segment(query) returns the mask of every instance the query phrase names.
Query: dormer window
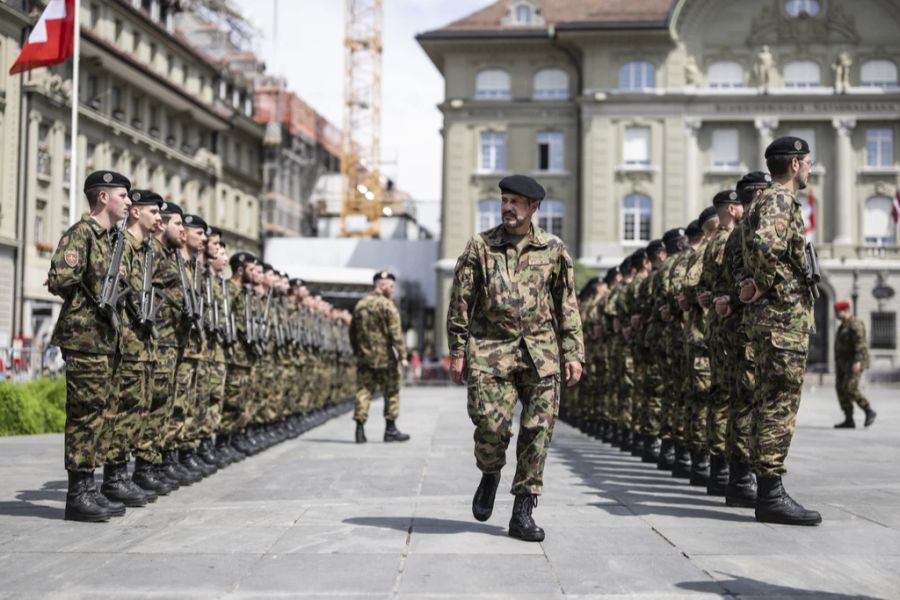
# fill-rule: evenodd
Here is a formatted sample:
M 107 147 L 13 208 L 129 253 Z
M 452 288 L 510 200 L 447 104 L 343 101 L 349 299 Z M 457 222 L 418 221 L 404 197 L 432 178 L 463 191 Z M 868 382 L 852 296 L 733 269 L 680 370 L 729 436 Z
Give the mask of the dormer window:
M 808 16 L 815 17 L 819 15 L 820 11 L 820 4 L 818 0 L 787 0 L 785 4 L 785 11 L 792 17 Z
M 501 20 L 501 25 L 524 26 L 539 26 L 545 24 L 540 9 L 534 0 L 518 0 L 510 3 L 506 14 Z
M 531 6 L 527 5 L 520 5 L 516 7 L 515 18 L 517 24 L 524 25 L 528 25 L 532 24 L 533 18 L 533 10 Z

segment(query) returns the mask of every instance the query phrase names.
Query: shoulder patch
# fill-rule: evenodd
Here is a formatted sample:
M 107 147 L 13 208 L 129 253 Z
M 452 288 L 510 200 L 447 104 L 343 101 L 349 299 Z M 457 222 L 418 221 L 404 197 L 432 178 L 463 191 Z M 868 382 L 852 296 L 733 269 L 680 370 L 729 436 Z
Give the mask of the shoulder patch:
M 787 226 L 784 220 L 779 218 L 775 220 L 775 224 L 774 225 L 776 233 L 782 238 L 786 232 Z
M 78 254 L 76 250 L 67 250 L 64 254 L 64 260 L 66 264 L 70 267 L 74 267 L 78 265 Z

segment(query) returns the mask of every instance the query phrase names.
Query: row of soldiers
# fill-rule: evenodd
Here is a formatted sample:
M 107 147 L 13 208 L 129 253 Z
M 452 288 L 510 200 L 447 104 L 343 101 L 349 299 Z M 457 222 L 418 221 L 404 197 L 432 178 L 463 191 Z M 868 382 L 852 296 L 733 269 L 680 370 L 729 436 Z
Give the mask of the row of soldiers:
M 779 138 L 766 151 L 770 173 L 750 172 L 739 180 L 735 189 L 717 192 L 711 205 L 686 227 L 673 229 L 639 249 L 582 290 L 580 308 L 584 327 L 587 357 L 584 383 L 564 406 L 564 417 L 582 430 L 698 486 L 705 486 L 709 495 L 724 496 L 728 506 L 755 508 L 758 521 L 816 525 L 822 517 L 798 504 L 785 493 L 780 481 L 799 403 L 809 335 L 813 330 L 812 301 L 819 275 L 814 250 L 805 240 L 797 192 L 805 187 L 809 166 L 809 145 L 797 138 Z
M 246 251 L 229 256 L 221 231 L 150 190 L 133 189 L 127 177 L 111 171 L 90 173 L 83 188 L 91 211 L 65 232 L 52 259 L 47 283 L 50 291 L 65 300 L 51 342 L 61 348 L 66 364 L 65 464 L 69 477 L 65 519 L 96 522 L 123 515 L 127 507 L 140 507 L 287 438 L 294 437 L 340 412 L 340 404 L 355 392 L 355 363 L 349 341 L 350 314 L 313 295 L 300 279 L 291 279 Z M 103 484 L 97 489 L 93 470 L 103 466 Z M 132 456 L 135 460 L 133 474 L 127 469 Z

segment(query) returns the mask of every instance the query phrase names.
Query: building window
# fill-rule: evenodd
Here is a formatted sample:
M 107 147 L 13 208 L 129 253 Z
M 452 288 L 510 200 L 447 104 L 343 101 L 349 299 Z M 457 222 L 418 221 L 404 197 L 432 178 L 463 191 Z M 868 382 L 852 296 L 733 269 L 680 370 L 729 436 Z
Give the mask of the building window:
M 553 171 L 558 172 L 563 171 L 564 166 L 563 143 L 563 134 L 559 132 L 542 132 L 537 134 L 538 152 L 538 169 L 542 171 Z
M 112 114 L 114 118 L 121 120 L 125 118 L 122 99 L 122 89 L 114 85 L 111 90 Z
M 785 10 L 791 17 L 798 17 L 802 15 L 806 15 L 814 17 L 818 15 L 820 11 L 820 5 L 818 0 L 787 0 L 785 3 Z
M 789 132 L 789 135 L 803 139 L 808 143 L 810 150 L 810 160 L 815 162 L 816 156 L 816 134 L 815 129 L 809 128 L 801 128 L 799 129 L 794 129 Z
M 533 21 L 533 10 L 531 6 L 523 4 L 515 8 L 515 18 L 516 24 L 523 25 L 530 25 Z
M 710 88 L 736 88 L 744 86 L 744 71 L 742 66 L 738 63 L 731 61 L 719 61 L 710 65 L 708 69 L 708 80 Z
M 623 239 L 626 241 L 650 241 L 651 219 L 651 201 L 649 197 L 643 194 L 629 194 L 624 198 L 623 207 Z
M 620 68 L 619 85 L 619 89 L 630 90 L 638 90 L 652 88 L 656 88 L 656 71 L 655 66 L 651 63 L 643 61 L 633 61 L 625 64 Z
M 35 241 L 45 241 L 46 237 L 46 233 L 44 219 L 43 215 L 35 215 L 34 220 L 34 226 L 33 233 Z
M 87 78 L 87 103 L 95 110 L 99 109 L 101 103 L 99 95 L 99 81 L 97 76 L 91 73 Z
M 131 108 L 132 126 L 138 129 L 142 129 L 143 126 L 141 97 L 134 92 L 131 97 Z
M 505 150 L 506 134 L 503 132 L 489 132 L 482 132 L 480 138 L 481 142 L 480 171 L 487 172 L 503 171 L 505 168 Z
M 864 240 L 867 245 L 888 246 L 896 245 L 896 226 L 892 217 L 892 198 L 881 196 L 877 196 L 868 199 L 865 204 L 865 209 L 863 222 L 864 234 Z
M 871 312 L 871 332 L 870 345 L 872 349 L 880 349 L 893 350 L 897 348 L 896 339 L 896 333 L 897 329 L 895 312 Z
M 533 85 L 533 98 L 538 100 L 557 99 L 567 99 L 569 96 L 569 87 L 568 76 L 566 72 L 560 69 L 542 69 L 535 74 Z
M 646 166 L 650 165 L 650 128 L 646 127 L 627 127 L 625 130 L 623 150 L 623 156 L 624 164 L 630 166 Z
M 879 168 L 892 167 L 894 162 L 893 153 L 893 130 L 889 128 L 872 128 L 866 130 L 866 167 Z
M 560 200 L 546 199 L 541 202 L 540 207 L 536 213 L 538 226 L 545 231 L 560 238 L 563 236 L 563 231 L 565 211 L 565 203 Z
M 124 28 L 122 20 L 116 19 L 114 22 L 114 41 L 117 45 L 121 46 L 123 41 L 122 38 Z
M 488 69 L 478 73 L 476 77 L 476 90 L 475 99 L 500 100 L 506 100 L 511 98 L 510 86 L 511 88 L 510 76 L 506 71 L 499 69 Z
M 138 55 L 141 42 L 141 34 L 135 31 L 133 34 L 132 43 L 132 53 L 135 55 Z
M 90 13 L 89 20 L 90 26 L 93 31 L 96 31 L 98 27 L 100 18 L 100 9 L 98 5 L 93 2 L 90 6 Z
M 739 134 L 737 129 L 714 129 L 712 133 L 711 154 L 712 152 L 712 163 L 714 167 L 727 168 L 732 168 L 740 166 L 739 153 Z
M 501 217 L 500 200 L 489 199 L 479 201 L 478 208 L 478 228 L 479 232 L 491 229 L 501 224 Z
M 805 88 L 816 87 L 820 85 L 820 68 L 818 64 L 812 61 L 793 61 L 786 64 L 784 68 L 784 74 L 785 86 L 789 88 Z
M 888 60 L 872 60 L 864 63 L 861 68 L 861 85 L 865 87 L 896 87 L 898 82 L 898 71 L 895 63 Z
M 85 170 L 89 172 L 95 169 L 95 162 L 96 144 L 92 142 L 88 142 L 86 146 L 85 161 Z

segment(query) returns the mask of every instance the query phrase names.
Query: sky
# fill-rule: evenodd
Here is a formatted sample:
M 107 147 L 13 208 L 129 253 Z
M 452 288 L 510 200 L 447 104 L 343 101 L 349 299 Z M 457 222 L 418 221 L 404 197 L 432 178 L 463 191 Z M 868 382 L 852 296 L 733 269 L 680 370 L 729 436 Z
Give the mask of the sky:
M 418 202 L 418 215 L 423 224 L 436 233 L 439 229 L 442 144 L 440 133 L 442 122 L 441 114 L 436 107 L 443 99 L 443 78 L 414 39 L 416 34 L 443 26 L 489 4 L 491 0 L 384 0 L 384 40 L 382 98 L 382 147 L 383 171 Z M 285 77 L 293 91 L 338 127 L 342 122 L 343 59 L 343 0 L 235 0 L 237 4 L 262 34 L 254 49 L 266 63 L 268 71 Z M 276 2 L 278 18 L 274 28 L 273 18 Z

